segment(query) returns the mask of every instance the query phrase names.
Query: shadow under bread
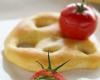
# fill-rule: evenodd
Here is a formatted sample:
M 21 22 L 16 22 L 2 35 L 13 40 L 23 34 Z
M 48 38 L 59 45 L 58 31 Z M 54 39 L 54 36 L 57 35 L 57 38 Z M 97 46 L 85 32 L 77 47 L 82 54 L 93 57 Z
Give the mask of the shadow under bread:
M 32 76 L 33 72 L 30 72 L 26 71 L 23 69 L 19 67 L 7 60 L 4 54 L 4 51 L 2 51 L 3 61 L 3 67 L 4 69 L 8 74 L 11 78 L 13 80 L 30 80 L 30 79 Z

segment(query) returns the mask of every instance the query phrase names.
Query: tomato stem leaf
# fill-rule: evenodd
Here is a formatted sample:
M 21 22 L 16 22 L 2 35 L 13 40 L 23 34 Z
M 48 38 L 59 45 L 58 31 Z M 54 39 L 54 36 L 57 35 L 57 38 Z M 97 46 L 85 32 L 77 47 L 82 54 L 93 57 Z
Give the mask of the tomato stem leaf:
M 40 62 L 36 61 L 41 67 L 42 69 L 46 69 L 44 67 Z
M 81 13 L 85 10 L 84 6 L 85 2 L 85 0 L 82 0 L 81 5 L 77 5 L 79 4 L 75 5 L 77 6 L 77 12 Z
M 54 69 L 52 70 L 55 72 L 64 65 L 70 61 L 70 59 L 67 61 L 66 61 L 58 66 Z

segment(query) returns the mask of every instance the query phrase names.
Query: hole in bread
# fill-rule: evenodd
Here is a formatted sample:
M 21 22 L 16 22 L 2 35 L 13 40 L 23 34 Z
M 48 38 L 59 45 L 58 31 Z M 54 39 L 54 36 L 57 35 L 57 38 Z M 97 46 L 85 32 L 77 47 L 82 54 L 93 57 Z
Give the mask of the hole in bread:
M 19 47 L 26 48 L 32 47 L 36 46 L 30 43 L 20 43 L 16 46 L 18 47 L 21 48 Z
M 86 49 L 79 49 L 81 52 L 88 55 L 94 53 Z
M 89 52 L 84 50 L 80 50 L 81 52 L 88 55 L 88 54 L 92 54 L 90 53 Z
M 51 16 L 42 16 L 35 19 L 35 25 L 38 27 L 42 27 L 47 26 L 54 23 L 58 21 L 59 20 L 55 17 Z
M 57 37 L 53 36 L 50 40 L 53 42 L 55 42 L 59 40 L 59 37 L 55 36 Z
M 54 52 L 59 50 L 62 46 L 62 41 L 59 37 L 55 36 L 53 36 L 49 38 L 46 38 L 42 40 L 39 42 L 38 43 L 36 46 L 36 48 L 42 49 L 43 51 L 48 52 L 49 51 L 50 52 Z
M 48 52 L 48 51 L 52 53 L 57 51 L 61 48 L 59 47 L 55 46 L 57 47 L 48 47 L 43 49 L 43 51 Z

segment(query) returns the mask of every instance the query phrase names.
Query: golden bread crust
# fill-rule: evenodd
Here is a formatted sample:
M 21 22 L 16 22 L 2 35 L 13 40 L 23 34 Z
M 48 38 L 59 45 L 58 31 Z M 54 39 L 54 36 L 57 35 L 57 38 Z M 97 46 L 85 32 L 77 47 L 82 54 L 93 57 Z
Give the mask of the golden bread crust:
M 98 4 L 100 4 L 100 0 L 87 0 L 87 2 Z
M 59 14 L 57 13 L 45 13 L 37 15 L 24 20 L 18 24 L 15 28 L 9 35 L 6 39 L 5 41 L 4 48 L 4 53 L 6 58 L 11 62 L 27 70 L 32 71 L 36 71 L 41 69 L 40 65 L 35 62 L 38 61 L 47 67 L 48 63 L 47 56 L 48 49 L 50 52 L 51 59 L 52 63 L 53 68 L 54 67 L 70 59 L 71 59 L 70 62 L 69 62 L 62 67 L 59 71 L 65 71 L 70 69 L 85 68 L 96 68 L 100 67 L 100 47 L 96 45 L 96 42 L 91 39 L 92 38 L 85 40 L 78 41 L 80 40 L 72 40 L 67 38 L 63 38 L 60 34 L 58 21 L 59 17 Z

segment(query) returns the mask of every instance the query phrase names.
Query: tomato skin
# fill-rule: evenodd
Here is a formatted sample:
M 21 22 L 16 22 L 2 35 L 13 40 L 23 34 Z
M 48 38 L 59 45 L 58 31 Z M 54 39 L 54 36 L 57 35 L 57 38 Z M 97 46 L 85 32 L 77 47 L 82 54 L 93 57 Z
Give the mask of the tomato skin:
M 46 76 L 53 77 L 57 80 L 64 80 L 64 78 L 62 74 L 57 72 L 53 72 L 46 70 L 41 70 L 37 72 L 33 75 L 32 80 L 33 80 L 39 77 L 40 76 Z
M 63 75 L 60 73 L 55 72 L 54 74 L 53 72 L 53 76 L 57 79 L 55 80 L 65 80 Z
M 85 10 L 81 13 L 77 12 L 77 6 L 74 4 L 70 4 L 70 5 L 66 7 L 66 8 L 62 10 L 59 21 L 60 25 L 60 29 L 63 36 L 65 37 L 69 37 L 69 38 L 81 40 L 86 39 L 95 31 L 97 23 L 97 18 L 95 14 L 90 7 L 89 7 L 85 5 L 84 6 Z
M 33 75 L 33 77 L 31 78 L 35 79 L 40 76 L 42 75 L 46 75 L 44 74 L 48 75 L 46 74 L 48 72 L 45 70 L 41 70 L 37 72 Z

